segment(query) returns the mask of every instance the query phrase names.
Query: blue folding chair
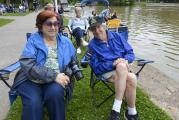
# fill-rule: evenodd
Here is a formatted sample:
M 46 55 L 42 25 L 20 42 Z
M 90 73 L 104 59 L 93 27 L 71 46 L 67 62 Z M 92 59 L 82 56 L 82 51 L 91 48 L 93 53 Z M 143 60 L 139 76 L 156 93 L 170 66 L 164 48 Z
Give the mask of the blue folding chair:
M 20 64 L 19 61 L 16 62 L 8 66 L 3 69 L 0 70 L 0 80 L 2 80 L 11 90 L 12 88 L 12 86 L 6 81 L 9 80 L 9 77 L 12 72 L 20 68 Z M 14 91 L 10 90 L 9 93 L 9 99 L 11 104 L 13 104 L 13 103 L 15 100 L 17 96 L 17 95 L 16 91 Z

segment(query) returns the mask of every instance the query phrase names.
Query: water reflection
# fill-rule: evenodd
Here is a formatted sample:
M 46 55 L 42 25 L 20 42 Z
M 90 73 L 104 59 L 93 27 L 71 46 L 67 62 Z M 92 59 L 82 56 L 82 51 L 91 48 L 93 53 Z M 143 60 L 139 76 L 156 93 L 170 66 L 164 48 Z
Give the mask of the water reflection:
M 114 7 L 115 10 L 118 11 L 118 15 L 122 20 L 122 21 L 126 22 L 129 28 L 129 38 L 131 43 L 133 44 L 136 54 L 145 58 L 154 60 L 155 61 L 154 66 L 161 70 L 166 74 L 170 76 L 178 82 L 179 82 L 178 78 L 179 76 L 179 13 L 178 15 L 179 8 L 165 7 L 146 7 L 136 6 L 134 7 Z

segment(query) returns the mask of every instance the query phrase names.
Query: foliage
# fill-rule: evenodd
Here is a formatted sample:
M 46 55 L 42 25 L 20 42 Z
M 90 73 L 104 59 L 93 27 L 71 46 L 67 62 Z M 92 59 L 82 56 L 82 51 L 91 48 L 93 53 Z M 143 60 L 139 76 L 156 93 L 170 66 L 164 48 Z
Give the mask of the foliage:
M 67 26 L 68 24 L 68 19 L 64 17 L 63 18 L 64 22 L 64 26 Z
M 13 21 L 13 19 L 6 19 L 0 18 L 0 27 L 5 25 Z

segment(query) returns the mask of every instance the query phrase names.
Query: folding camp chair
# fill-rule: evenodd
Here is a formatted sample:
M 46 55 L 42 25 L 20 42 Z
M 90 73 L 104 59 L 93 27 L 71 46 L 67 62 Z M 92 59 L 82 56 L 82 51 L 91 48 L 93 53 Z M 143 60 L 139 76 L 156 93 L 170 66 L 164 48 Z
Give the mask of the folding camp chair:
M 118 29 L 121 25 L 121 20 L 119 19 L 110 19 L 112 20 L 108 20 L 106 24 L 107 24 L 107 29 L 111 31 L 118 32 Z
M 100 75 L 96 75 L 94 72 L 94 71 L 90 65 L 91 71 L 90 82 L 90 86 L 92 93 L 92 101 L 94 106 L 99 107 L 110 98 L 115 94 L 115 91 L 114 91 L 112 86 L 111 86 L 109 81 Z M 95 89 L 98 83 L 100 83 L 101 81 L 103 85 L 104 84 L 105 87 L 109 90 L 110 94 L 104 98 L 104 99 L 99 102 L 100 101 L 97 101 L 95 94 Z M 142 71 L 146 64 L 155 62 L 153 61 L 141 59 L 136 57 L 135 62 L 137 62 L 137 70 L 134 72 L 137 78 L 139 78 L 139 75 L 141 71 Z M 86 68 L 90 61 L 90 60 L 92 53 L 89 52 L 91 51 L 87 51 L 84 56 L 81 60 L 81 66 L 85 68 Z M 126 41 L 128 38 L 128 30 L 126 26 L 123 26 L 118 28 L 118 32 L 122 37 L 126 37 Z
M 102 76 L 100 75 L 96 75 L 93 70 L 91 66 L 90 65 L 91 70 L 90 81 L 90 86 L 92 94 L 92 100 L 93 104 L 95 107 L 99 107 L 115 94 L 115 92 L 112 86 L 108 84 L 110 84 L 110 82 Z M 95 94 L 95 90 L 96 86 L 99 82 L 103 82 L 101 83 L 104 84 L 105 87 L 109 90 L 110 94 L 104 98 L 104 99 L 99 102 L 100 101 L 97 101 Z M 155 62 L 154 61 L 146 60 L 138 58 L 136 58 L 135 61 L 137 62 L 137 66 L 138 68 L 136 72 L 135 73 L 136 77 L 139 78 L 139 75 L 141 71 L 142 71 L 146 64 L 151 63 Z M 86 68 L 88 65 L 90 61 L 91 53 L 88 51 L 87 51 L 84 56 L 81 60 L 81 66 L 84 68 Z

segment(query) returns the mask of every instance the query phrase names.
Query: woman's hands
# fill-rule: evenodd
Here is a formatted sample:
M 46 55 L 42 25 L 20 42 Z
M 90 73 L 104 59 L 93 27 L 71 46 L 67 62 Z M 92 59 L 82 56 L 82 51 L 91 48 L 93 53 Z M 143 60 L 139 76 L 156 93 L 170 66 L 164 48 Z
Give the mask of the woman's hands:
M 68 83 L 70 83 L 70 80 L 68 76 L 63 73 L 58 73 L 58 74 L 55 81 L 59 84 L 63 86 L 65 88 L 66 85 L 67 87 Z

